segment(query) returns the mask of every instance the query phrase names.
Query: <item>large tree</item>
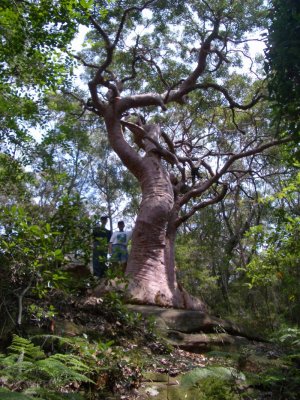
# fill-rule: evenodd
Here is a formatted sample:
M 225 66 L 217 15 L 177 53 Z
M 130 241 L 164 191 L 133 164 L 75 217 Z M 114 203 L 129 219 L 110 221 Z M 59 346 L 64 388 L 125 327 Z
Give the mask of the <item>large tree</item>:
M 99 0 L 27 1 L 20 0 L 12 3 L 7 1 L 0 8 L 2 50 L 5 60 L 1 73 L 2 109 L 7 109 L 5 101 L 16 106 L 19 100 L 27 103 L 27 97 L 18 90 L 28 88 L 29 104 L 37 105 L 32 88 L 58 87 L 66 81 L 64 92 L 79 100 L 85 112 L 95 113 L 105 123 L 109 143 L 124 164 L 137 180 L 141 188 L 142 198 L 133 236 L 131 253 L 126 272 L 130 278 L 129 290 L 135 301 L 179 307 L 202 308 L 202 304 L 193 299 L 178 285 L 175 272 L 174 248 L 177 229 L 198 211 L 221 200 L 247 177 L 254 179 L 261 177 L 261 152 L 268 151 L 281 141 L 273 139 L 269 128 L 267 106 L 262 105 L 264 87 L 259 77 L 260 71 L 250 59 L 248 42 L 257 40 L 260 28 L 265 24 L 266 13 L 263 0 L 216 0 L 211 4 L 204 0 L 182 1 L 155 0 L 141 1 L 125 0 L 104 2 Z M 70 50 L 65 54 L 66 47 L 78 29 L 80 23 L 90 26 L 85 49 L 74 57 L 87 68 L 89 94 L 84 98 L 81 91 L 71 91 L 64 65 L 70 66 Z M 12 128 L 5 122 L 8 136 Z M 13 121 L 19 126 L 20 118 Z
M 221 0 L 210 3 L 204 0 L 182 1 L 149 0 L 145 2 L 127 1 L 107 2 L 103 13 L 103 2 L 94 1 L 88 17 L 92 29 L 88 37 L 88 43 L 92 43 L 90 48 L 75 57 L 88 68 L 90 76 L 88 84 L 90 96 L 84 107 L 104 120 L 110 145 L 138 181 L 142 192 L 142 199 L 133 234 L 131 251 L 126 272 L 130 279 L 129 291 L 134 301 L 183 308 L 203 308 L 201 302 L 191 298 L 177 283 L 175 269 L 174 248 L 177 229 L 190 217 L 203 208 L 222 200 L 235 184 L 240 184 L 244 177 L 251 176 L 258 178 L 261 173 L 261 162 L 257 156 L 281 142 L 271 138 L 267 115 L 260 104 L 263 97 L 263 84 L 257 77 L 259 72 L 251 61 L 243 65 L 243 56 L 250 60 L 248 42 L 259 37 L 259 30 L 264 26 L 266 13 L 262 0 L 241 1 Z

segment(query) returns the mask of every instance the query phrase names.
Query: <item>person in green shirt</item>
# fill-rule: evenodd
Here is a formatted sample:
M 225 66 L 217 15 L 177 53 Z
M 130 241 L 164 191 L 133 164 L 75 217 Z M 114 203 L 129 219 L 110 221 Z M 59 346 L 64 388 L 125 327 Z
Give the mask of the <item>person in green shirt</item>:
M 111 236 L 111 231 L 105 228 L 108 221 L 108 217 L 103 215 L 100 219 L 102 225 L 96 225 L 93 229 L 93 275 L 99 278 L 101 278 L 104 276 L 107 269 L 107 260 L 108 246 Z

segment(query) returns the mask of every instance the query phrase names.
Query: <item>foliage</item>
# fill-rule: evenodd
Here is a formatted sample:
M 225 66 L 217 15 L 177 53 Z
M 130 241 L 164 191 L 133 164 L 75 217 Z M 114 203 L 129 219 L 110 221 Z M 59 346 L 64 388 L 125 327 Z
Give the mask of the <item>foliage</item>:
M 74 36 L 78 28 L 78 23 L 79 15 L 78 10 L 79 2 L 75 0 L 65 1 L 61 2 L 51 1 L 28 2 L 24 1 L 12 2 L 4 0 L 1 5 L 0 14 L 2 42 L 1 53 L 2 66 L 7 66 L 1 70 L 2 74 L 1 78 L 7 77 L 15 77 L 16 81 L 20 80 L 20 84 L 29 83 L 31 78 L 36 83 L 45 83 L 45 79 L 48 79 L 48 83 L 56 70 L 54 66 L 58 67 L 59 61 L 51 54 L 51 50 L 65 47 Z
M 251 180 L 247 185 L 248 197 L 242 189 L 238 188 L 219 204 L 201 211 L 200 215 L 194 216 L 186 226 L 186 231 L 180 234 L 177 241 L 176 258 L 176 264 L 178 268 L 178 277 L 185 287 L 195 295 L 203 297 L 206 303 L 213 308 L 214 312 L 222 314 L 230 312 L 232 317 L 232 313 L 243 307 L 241 303 L 241 292 L 236 292 L 235 285 L 244 284 L 239 281 L 240 277 L 238 268 L 251 253 L 253 248 L 250 242 L 244 239 L 251 226 L 257 224 L 264 206 L 255 203 L 257 201 L 249 200 L 252 196 Z
M 230 384 L 225 382 L 221 379 L 209 377 L 198 382 L 194 391 L 195 394 L 199 400 L 239 400 L 239 394 L 235 393 L 233 388 Z
M 22 207 L 13 206 L 2 209 L 1 218 L 1 223 L 5 233 L 1 237 L 1 257 L 5 260 L 5 264 L 11 279 L 14 283 L 16 287 L 20 286 L 24 288 L 31 282 L 30 286 L 34 286 L 38 294 L 42 295 L 48 281 L 55 285 L 64 277 L 57 271 L 51 271 L 51 266 L 55 266 L 56 262 L 61 262 L 63 257 L 62 252 L 55 244 L 58 233 L 52 231 L 50 224 L 43 221 L 36 225 L 33 217 Z M 42 275 L 44 286 L 40 286 Z
M 274 341 L 281 343 L 294 350 L 298 348 L 300 348 L 300 330 L 297 326 L 293 327 L 285 326 L 281 326 L 277 331 L 273 333 L 272 337 Z
M 14 335 L 12 344 L 7 349 L 8 355 L 0 354 L 1 385 L 14 391 L 21 392 L 33 398 L 42 398 L 46 400 L 52 400 L 68 398 L 81 399 L 79 392 L 94 399 L 93 392 L 104 396 L 107 391 L 130 389 L 136 386 L 141 377 L 140 368 L 137 364 L 137 356 L 114 345 L 113 341 L 103 342 L 99 340 L 89 340 L 87 335 L 75 337 L 64 337 L 53 335 L 34 336 L 31 341 Z M 40 347 L 32 343 L 41 343 Z
M 0 153 L 0 181 L 1 191 L 0 193 L 1 203 L 3 206 L 8 204 L 15 203 L 19 201 L 28 202 L 31 196 L 29 186 L 33 184 L 34 180 L 33 175 L 29 172 L 25 171 L 21 162 L 15 159 L 8 154 Z
M 213 367 L 200 368 L 196 368 L 184 375 L 181 384 L 187 389 L 191 390 L 194 394 L 195 398 L 206 400 L 213 399 L 217 400 L 238 399 L 238 395 L 233 391 L 234 381 L 239 379 L 245 380 L 245 376 L 232 368 L 212 366 Z
M 300 377 L 299 368 L 292 362 L 286 361 L 284 367 L 280 368 L 272 368 L 262 373 L 258 376 L 252 377 L 251 382 L 254 388 L 258 389 L 264 392 L 271 392 L 273 397 L 280 400 L 283 399 L 296 400 L 298 397 L 300 386 Z
M 2 236 L 1 245 L 2 255 L 10 265 L 11 273 L 15 278 L 17 286 L 19 281 L 23 276 L 28 280 L 31 276 L 38 276 L 41 269 L 62 260 L 62 254 L 61 249 L 55 246 L 56 237 L 58 233 L 52 231 L 49 223 L 41 221 L 39 225 L 35 223 L 34 219 L 24 208 L 16 206 L 3 208 L 1 215 L 1 222 L 5 233 Z
M 84 242 L 82 236 L 84 232 L 80 226 L 76 225 L 72 219 L 72 213 L 69 217 L 74 228 L 72 231 L 70 224 L 64 234 L 61 229 L 64 220 L 61 219 L 60 224 L 55 226 L 51 220 L 52 226 L 45 220 L 39 220 L 39 214 L 35 215 L 37 209 L 34 207 L 27 209 L 20 206 L 8 206 L 1 210 L 0 220 L 3 232 L 1 236 L 0 248 L 1 250 L 0 257 L 3 267 L 2 272 L 2 279 L 0 284 L 2 297 L 6 298 L 6 302 L 10 308 L 15 295 L 18 300 L 18 312 L 15 319 L 19 325 L 22 323 L 23 305 L 23 298 L 30 294 L 42 298 L 54 288 L 71 288 L 72 282 L 69 280 L 68 273 L 61 268 L 65 262 L 64 257 L 76 245 L 76 250 L 84 249 Z M 68 217 L 67 211 L 71 211 L 73 207 L 64 207 L 65 217 Z M 51 305 L 49 311 L 45 310 L 42 312 L 49 316 L 51 313 Z M 28 311 L 31 315 L 33 305 Z M 14 314 L 17 307 L 12 307 Z M 72 237 L 71 246 L 69 241 Z M 81 246 L 75 244 L 80 242 Z M 58 229 L 54 230 L 53 225 Z M 37 312 L 34 314 L 37 319 Z
M 300 3 L 296 0 L 271 0 L 272 8 L 270 14 L 270 20 L 271 20 L 267 42 L 267 55 L 266 70 L 269 77 L 269 87 L 271 99 L 275 102 L 274 107 L 276 123 L 280 123 L 283 118 L 284 123 L 283 128 L 287 127 L 289 133 L 293 134 L 295 139 L 299 140 L 299 119 L 300 83 L 299 79 L 300 73 L 300 58 L 299 54 L 300 38 L 300 29 L 299 25 L 300 17 Z
M 91 251 L 90 244 L 91 220 L 85 210 L 84 204 L 79 195 L 67 195 L 61 197 L 58 203 L 57 208 L 49 219 L 54 230 L 59 233 L 56 243 L 61 248 L 64 255 L 73 254 L 83 260 L 86 265 L 90 258 Z
M 27 312 L 30 317 L 30 320 L 35 322 L 39 327 L 45 321 L 52 321 L 53 319 L 57 313 L 54 306 L 52 305 L 48 305 L 50 306 L 46 309 L 43 307 L 39 306 L 35 304 L 29 304 L 27 308 Z
M 0 140 L 3 145 L 9 146 L 13 144 L 23 145 L 32 139 L 28 127 L 37 127 L 39 122 L 43 126 L 46 122 L 46 113 L 43 99 L 45 90 L 66 86 L 74 64 L 73 60 L 66 55 L 65 51 L 78 31 L 80 25 L 85 23 L 83 16 L 84 12 L 83 1 L 74 0 L 54 1 L 27 1 L 19 0 L 15 1 L 3 0 L 0 7 L 0 34 L 1 38 L 0 61 L 0 123 L 1 129 Z
M 92 371 L 90 367 L 83 362 L 82 358 L 72 354 L 65 355 L 63 354 L 54 354 L 47 357 L 44 351 L 38 346 L 36 346 L 28 340 L 14 334 L 12 344 L 8 348 L 8 356 L 2 354 L 0 360 L 1 375 L 5 379 L 6 387 L 19 391 L 20 389 L 29 394 L 38 393 L 38 389 L 46 385 L 50 393 L 46 398 L 51 400 L 51 392 L 72 382 L 85 383 L 83 382 L 93 383 L 89 376 Z
M 176 264 L 178 269 L 177 274 L 180 281 L 189 292 L 196 296 L 200 296 L 204 299 L 206 303 L 210 305 L 214 303 L 216 296 L 218 296 L 218 285 L 217 283 L 218 277 L 211 271 L 208 258 L 210 253 L 211 247 L 210 242 L 205 240 L 200 239 L 196 232 L 188 234 L 178 235 L 176 246 Z M 217 240 L 217 235 L 213 237 Z M 202 235 L 204 231 L 202 228 Z M 212 252 L 216 255 L 215 251 Z M 208 230 L 204 232 L 208 233 Z
M 299 295 L 299 271 L 298 266 L 300 253 L 299 240 L 300 218 L 291 212 L 285 212 L 281 208 L 275 227 L 264 226 L 260 225 L 252 229 L 248 236 L 252 238 L 256 244 L 256 253 L 248 264 L 245 270 L 248 281 L 249 289 L 260 288 L 270 295 L 269 304 L 273 311 L 274 315 L 278 313 L 293 322 L 298 322 L 297 313 L 298 315 L 300 302 Z M 299 183 L 299 174 L 296 178 L 280 192 L 269 200 L 275 202 L 279 199 L 286 201 L 292 200 L 297 194 Z M 272 295 L 276 292 L 276 298 Z

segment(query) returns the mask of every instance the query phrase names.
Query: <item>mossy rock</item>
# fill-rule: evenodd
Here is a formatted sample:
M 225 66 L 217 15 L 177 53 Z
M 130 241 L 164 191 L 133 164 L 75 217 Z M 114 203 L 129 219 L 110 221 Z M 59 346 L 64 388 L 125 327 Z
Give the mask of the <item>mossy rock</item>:
M 231 385 L 236 380 L 240 380 L 245 381 L 245 376 L 233 368 L 217 367 L 209 367 L 205 368 L 196 368 L 191 371 L 179 376 L 171 378 L 167 374 L 151 373 L 144 374 L 144 377 L 147 381 L 139 391 L 140 394 L 156 400 L 206 400 L 234 400 L 238 398 L 234 392 Z
M 195 400 L 197 397 L 193 394 L 179 385 L 168 385 L 165 383 L 157 382 L 147 386 L 139 390 L 139 394 L 145 396 L 144 398 L 158 400 Z
M 143 377 L 145 381 L 154 382 L 170 382 L 170 379 L 173 380 L 175 378 L 170 378 L 169 376 L 169 375 L 165 373 L 149 372 L 145 372 L 143 375 Z
M 190 371 L 183 375 L 180 382 L 182 386 L 187 388 L 191 388 L 199 383 L 200 381 L 209 377 L 218 379 L 226 381 L 231 381 L 236 380 L 245 381 L 246 379 L 244 374 L 231 367 L 213 366 L 209 367 L 201 368 L 196 368 Z

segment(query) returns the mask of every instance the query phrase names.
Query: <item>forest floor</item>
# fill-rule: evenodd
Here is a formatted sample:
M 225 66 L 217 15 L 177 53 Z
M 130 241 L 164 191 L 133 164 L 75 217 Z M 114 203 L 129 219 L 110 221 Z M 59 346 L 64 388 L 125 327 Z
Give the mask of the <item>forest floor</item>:
M 94 397 L 101 399 L 145 400 L 153 398 L 155 400 L 210 400 L 261 399 L 296 400 L 300 391 L 300 356 L 275 343 L 245 339 L 231 345 L 227 342 L 207 344 L 186 350 L 183 346 L 174 344 L 157 325 L 157 320 L 152 316 L 144 318 L 142 314 L 129 310 L 116 293 L 104 298 L 85 297 L 68 300 L 64 305 L 60 302 L 60 317 L 58 314 L 55 330 L 56 334 L 85 334 L 92 340 L 112 341 L 112 345 L 107 352 L 112 355 L 111 370 L 107 369 L 104 374 L 99 374 L 97 382 L 99 389 L 104 389 L 105 396 Z
M 105 298 L 97 298 L 84 295 L 67 296 L 63 293 L 56 292 L 44 303 L 39 301 L 39 307 L 45 308 L 51 304 L 57 311 L 53 320 L 35 320 L 29 315 L 24 315 L 26 322 L 22 332 L 29 338 L 43 336 L 48 338 L 43 343 L 46 354 L 63 351 L 58 343 L 61 338 L 67 338 L 75 343 L 83 360 L 96 359 L 92 385 L 80 384 L 73 382 L 59 389 L 64 392 L 77 393 L 80 397 L 71 397 L 71 399 L 106 400 L 144 400 L 148 399 L 161 400 L 263 400 L 267 399 L 284 400 L 296 400 L 300 391 L 300 356 L 277 344 L 264 341 L 245 340 L 238 345 L 219 344 L 205 345 L 205 352 L 202 347 L 187 350 L 169 340 L 164 333 L 157 327 L 155 319 L 151 317 L 145 318 L 140 314 L 128 309 L 118 294 L 113 293 Z M 0 386 L 14 390 L 20 389 L 2 379 L 0 374 Z M 27 304 L 38 300 L 27 298 Z

